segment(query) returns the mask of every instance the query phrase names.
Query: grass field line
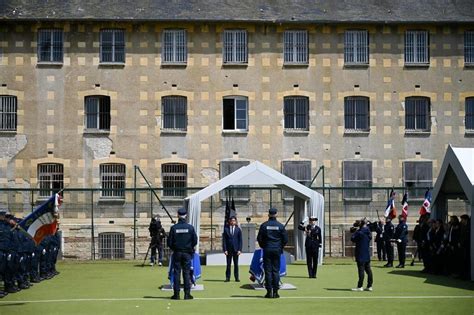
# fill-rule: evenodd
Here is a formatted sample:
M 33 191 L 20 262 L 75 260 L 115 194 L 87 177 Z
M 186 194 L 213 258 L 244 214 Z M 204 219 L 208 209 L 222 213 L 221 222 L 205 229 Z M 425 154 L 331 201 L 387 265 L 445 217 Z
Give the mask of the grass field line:
M 327 299 L 441 299 L 439 298 L 448 299 L 470 299 L 474 298 L 474 295 L 458 296 L 454 295 L 450 296 L 444 296 L 440 295 L 432 296 L 366 296 L 304 296 L 282 297 L 279 299 L 318 299 L 322 300 Z M 67 299 L 37 300 L 22 300 L 0 301 L 0 304 L 16 304 L 39 303 L 50 303 L 73 302 L 102 302 L 125 301 L 146 301 L 169 300 L 167 297 L 146 297 L 142 298 L 89 298 Z M 261 295 L 253 297 L 248 296 L 244 297 L 240 296 L 234 297 L 208 297 L 194 298 L 194 300 L 253 300 L 262 299 Z

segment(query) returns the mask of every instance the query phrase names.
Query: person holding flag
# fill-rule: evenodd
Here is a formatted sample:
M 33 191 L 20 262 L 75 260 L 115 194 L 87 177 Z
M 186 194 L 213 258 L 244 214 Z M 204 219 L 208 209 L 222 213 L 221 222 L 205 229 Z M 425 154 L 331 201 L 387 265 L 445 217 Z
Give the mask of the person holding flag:
M 385 217 L 390 217 L 391 220 L 397 217 L 397 212 L 395 206 L 395 198 L 396 194 L 393 189 L 392 189 L 390 193 L 386 208 L 384 213 Z
M 396 242 L 397 246 L 398 255 L 399 261 L 399 265 L 396 266 L 396 268 L 404 268 L 405 266 L 406 254 L 406 248 L 408 240 L 408 227 L 406 223 L 406 218 L 403 214 L 399 216 L 399 223 L 396 228 L 395 230 L 393 242 Z
M 403 196 L 402 205 L 402 214 L 400 214 L 404 217 L 405 221 L 407 220 L 408 212 L 408 194 L 406 191 Z
M 384 265 L 384 267 L 393 267 L 394 253 L 393 248 L 392 241 L 394 234 L 394 226 L 391 221 L 396 217 L 395 198 L 396 194 L 392 188 L 390 193 L 384 215 L 385 215 L 385 222 L 383 238 L 385 245 L 385 249 L 387 256 L 387 264 Z

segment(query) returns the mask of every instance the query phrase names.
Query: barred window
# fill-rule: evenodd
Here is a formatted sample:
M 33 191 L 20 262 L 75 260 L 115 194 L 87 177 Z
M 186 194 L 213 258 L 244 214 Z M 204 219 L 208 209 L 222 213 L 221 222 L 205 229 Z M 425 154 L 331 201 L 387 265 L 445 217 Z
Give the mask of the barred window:
M 473 130 L 474 132 L 474 97 L 470 97 L 465 99 L 465 129 L 472 132 Z
M 403 175 L 405 187 L 407 187 L 408 192 L 411 199 L 423 199 L 425 192 L 427 188 L 432 186 L 433 177 L 432 172 L 432 161 L 407 161 L 403 163 Z
M 369 39 L 367 30 L 346 30 L 344 38 L 344 62 L 346 65 L 357 64 L 368 64 L 369 60 Z
M 413 31 L 406 31 L 405 36 L 405 64 L 429 64 L 429 39 L 428 32 L 423 30 Z
M 17 97 L 8 95 L 0 95 L 0 131 L 16 131 L 17 127 Z
M 104 29 L 100 31 L 100 63 L 125 63 L 125 31 L 122 29 Z
M 284 64 L 308 64 L 308 36 L 306 30 L 288 30 L 284 32 Z
M 284 97 L 284 125 L 285 129 L 290 130 L 309 130 L 309 97 L 294 96 Z
M 187 49 L 186 30 L 180 29 L 169 29 L 163 31 L 162 61 L 163 64 L 171 63 L 172 64 L 178 63 L 179 64 L 185 64 L 187 61 Z
M 63 31 L 60 29 L 39 29 L 38 32 L 38 62 L 63 62 Z
M 369 123 L 370 103 L 368 97 L 354 96 L 356 97 L 344 97 L 344 111 L 345 131 L 369 131 Z
M 101 198 L 125 198 L 125 181 L 126 169 L 124 164 L 112 163 L 102 164 L 100 166 L 101 192 Z
M 63 164 L 53 163 L 38 164 L 38 181 L 40 190 L 38 195 L 41 197 L 48 197 L 55 193 L 56 193 L 63 189 L 64 185 L 64 175 Z
M 187 127 L 187 98 L 180 96 L 168 96 L 166 97 L 162 97 L 162 128 L 172 130 L 180 130 L 185 131 Z
M 311 177 L 311 161 L 282 161 L 282 173 L 288 177 L 298 182 L 303 185 L 308 186 L 311 182 L 312 178 Z M 282 191 L 282 199 L 293 199 L 293 194 L 286 191 Z
M 470 30 L 472 31 L 466 31 L 464 35 L 464 60 L 465 64 L 472 65 L 474 65 L 474 31 Z
M 178 198 L 182 198 L 186 197 L 187 177 L 187 165 L 180 163 L 167 163 L 162 165 L 161 169 L 162 173 L 163 195 L 165 197 Z
M 242 167 L 249 165 L 251 163 L 248 161 L 221 161 L 219 165 L 220 169 L 220 177 L 221 179 L 227 176 L 236 171 Z M 250 199 L 250 190 L 246 189 L 241 189 L 249 186 L 239 186 L 239 189 L 232 190 L 232 196 L 236 199 Z M 220 199 L 225 199 L 226 195 L 225 191 L 220 191 Z
M 110 130 L 110 123 L 111 119 L 110 112 L 110 96 L 86 96 L 85 99 L 85 128 L 91 130 L 103 130 L 105 131 Z
M 426 97 L 408 97 L 405 101 L 405 127 L 407 131 L 430 131 L 430 99 Z
M 225 30 L 223 34 L 223 60 L 224 64 L 234 63 L 238 63 L 243 64 L 248 62 L 247 37 L 247 30 Z
M 225 97 L 223 100 L 223 130 L 246 131 L 248 128 L 248 110 L 247 97 L 235 96 Z
M 371 200 L 372 196 L 372 191 L 366 188 L 372 187 L 372 161 L 343 161 L 343 187 L 352 188 L 356 187 L 362 189 L 343 189 L 343 195 L 345 200 Z

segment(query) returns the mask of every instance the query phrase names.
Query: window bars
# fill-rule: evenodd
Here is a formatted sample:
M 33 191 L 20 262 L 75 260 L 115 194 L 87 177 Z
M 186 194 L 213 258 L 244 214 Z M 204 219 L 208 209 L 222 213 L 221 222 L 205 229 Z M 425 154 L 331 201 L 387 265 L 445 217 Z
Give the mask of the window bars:
M 38 32 L 38 62 L 56 62 L 63 63 L 63 31 L 60 29 L 40 29 Z
M 17 97 L 8 95 L 0 95 L 0 131 L 17 131 Z
M 180 163 L 167 163 L 162 165 L 162 173 L 163 197 L 182 198 L 186 196 L 186 192 L 185 188 L 187 187 L 187 165 Z
M 187 46 L 186 31 L 182 29 L 163 30 L 162 58 L 162 64 L 185 64 L 187 61 Z
M 38 181 L 40 190 L 38 195 L 41 197 L 48 197 L 57 192 L 63 189 L 64 185 L 64 171 L 63 164 L 51 163 L 38 164 Z
M 116 198 L 121 199 L 125 198 L 125 175 L 126 169 L 124 164 L 112 163 L 107 164 L 101 164 L 100 166 L 101 192 L 101 198 L 109 198 L 113 199 Z

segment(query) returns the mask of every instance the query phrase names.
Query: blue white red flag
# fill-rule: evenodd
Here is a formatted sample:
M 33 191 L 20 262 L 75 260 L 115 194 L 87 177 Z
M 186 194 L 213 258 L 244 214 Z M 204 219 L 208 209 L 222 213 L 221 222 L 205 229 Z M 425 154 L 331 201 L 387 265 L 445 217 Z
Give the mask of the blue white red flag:
M 402 204 L 402 216 L 406 219 L 408 215 L 408 194 L 406 191 L 403 197 Z
M 58 194 L 54 194 L 45 202 L 36 209 L 30 214 L 20 221 L 19 224 L 34 240 L 36 244 L 40 243 L 45 236 L 50 235 L 55 233 L 57 229 L 57 218 L 58 208 L 62 202 L 62 197 Z
M 431 200 L 432 198 L 431 193 L 429 189 L 427 189 L 425 193 L 425 195 L 424 200 L 419 212 L 420 215 L 429 214 L 431 213 Z
M 392 219 L 396 217 L 397 213 L 396 211 L 394 198 L 395 198 L 396 193 L 392 189 L 390 193 L 390 196 L 388 200 L 384 215 L 386 216 L 384 217 L 388 217 Z

